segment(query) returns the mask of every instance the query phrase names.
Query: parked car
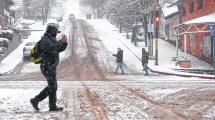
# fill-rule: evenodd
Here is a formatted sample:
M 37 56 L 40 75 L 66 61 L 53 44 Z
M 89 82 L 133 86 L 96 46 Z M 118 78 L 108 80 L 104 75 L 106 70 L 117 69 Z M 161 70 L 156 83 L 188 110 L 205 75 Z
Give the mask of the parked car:
M 73 14 L 69 14 L 69 20 L 71 20 L 75 19 L 75 15 Z
M 53 14 L 51 18 L 54 19 L 55 19 L 59 22 L 62 22 L 63 20 L 63 19 L 62 15 L 55 14 L 54 16 Z
M 1 46 L 0 49 L 0 54 L 4 54 L 4 50 Z
M 24 59 L 29 58 L 30 58 L 30 55 L 31 51 L 37 42 L 27 42 L 24 47 L 23 50 L 23 57 Z
M 9 47 L 9 40 L 6 38 L 0 38 L 0 47 L 2 47 L 6 49 Z
M 91 19 L 92 15 L 91 17 L 91 14 L 87 14 L 86 17 L 86 19 Z
M 2 30 L 0 33 L 0 38 L 7 38 L 8 40 L 12 40 L 13 36 L 13 31 L 11 30 Z

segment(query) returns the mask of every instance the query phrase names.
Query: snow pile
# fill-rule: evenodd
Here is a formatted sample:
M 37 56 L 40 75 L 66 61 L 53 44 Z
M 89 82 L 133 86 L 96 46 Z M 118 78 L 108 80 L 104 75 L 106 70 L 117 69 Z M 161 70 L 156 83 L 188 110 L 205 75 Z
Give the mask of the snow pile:
M 178 6 L 177 5 L 169 6 L 172 4 L 165 4 L 162 8 L 163 13 L 165 18 L 169 16 L 174 14 L 175 13 L 179 12 Z
M 30 25 L 35 23 L 35 20 L 32 20 L 24 19 L 19 23 L 24 24 L 26 24 Z

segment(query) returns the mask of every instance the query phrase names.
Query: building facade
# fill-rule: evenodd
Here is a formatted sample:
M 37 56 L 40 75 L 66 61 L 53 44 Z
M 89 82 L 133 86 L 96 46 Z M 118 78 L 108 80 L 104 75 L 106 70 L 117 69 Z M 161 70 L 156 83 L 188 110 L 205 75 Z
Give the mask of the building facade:
M 23 19 L 24 13 L 24 5 L 23 0 L 12 0 L 14 1 L 14 5 L 10 7 L 11 15 L 14 19 L 13 18 L 14 22 L 13 20 L 14 24 L 14 27 L 18 25 L 19 22 Z
M 0 4 L 0 32 L 1 30 L 4 26 L 4 4 Z M 0 0 L 0 3 L 4 3 L 4 0 Z
M 195 32 L 197 33 L 193 33 L 187 34 L 187 38 L 186 46 L 184 46 L 184 36 L 181 36 L 182 49 L 187 48 L 187 52 L 199 58 L 212 64 L 213 62 L 213 42 L 210 35 L 210 32 L 202 33 Z M 194 20 L 201 17 L 204 19 L 204 17 L 215 13 L 215 0 L 181 0 L 182 10 L 181 15 L 182 23 L 188 22 L 192 20 Z M 199 29 L 202 29 L 203 25 L 197 25 L 198 24 L 197 22 L 196 27 Z M 191 30 L 196 28 L 192 27 Z
M 162 23 L 160 25 L 160 30 L 162 39 L 164 39 L 170 42 L 175 44 L 176 40 L 178 39 L 176 31 L 173 29 L 172 28 L 176 25 L 180 24 L 180 17 L 179 8 L 177 3 L 179 2 L 177 1 L 173 2 L 164 4 L 162 8 L 161 21 Z
M 0 0 L 0 4 L 1 2 L 0 7 L 0 23 L 1 29 L 7 28 L 11 26 L 12 24 L 12 19 L 13 19 L 10 14 L 10 6 L 15 3 L 11 0 Z

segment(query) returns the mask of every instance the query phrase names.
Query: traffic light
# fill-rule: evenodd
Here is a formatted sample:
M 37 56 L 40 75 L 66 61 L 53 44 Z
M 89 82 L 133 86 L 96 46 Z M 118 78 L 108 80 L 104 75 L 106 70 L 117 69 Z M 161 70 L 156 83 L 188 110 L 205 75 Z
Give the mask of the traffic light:
M 160 18 L 158 17 L 155 18 L 155 22 L 156 24 L 160 23 Z

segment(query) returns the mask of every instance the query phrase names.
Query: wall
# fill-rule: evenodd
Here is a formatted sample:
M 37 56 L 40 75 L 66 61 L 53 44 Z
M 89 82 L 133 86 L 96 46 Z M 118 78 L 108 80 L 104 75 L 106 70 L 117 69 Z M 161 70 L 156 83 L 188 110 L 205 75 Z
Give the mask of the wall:
M 191 34 L 188 34 L 187 37 L 187 52 L 199 58 L 212 64 L 213 62 L 213 52 L 212 47 L 213 49 L 213 43 L 211 39 L 210 33 L 195 33 Z M 202 9 L 198 9 L 198 0 L 187 0 L 183 0 L 184 3 L 183 3 L 186 8 L 186 16 L 182 15 L 182 23 L 188 21 L 192 20 L 199 17 L 205 16 L 207 15 L 215 12 L 215 0 L 203 0 L 203 5 Z M 194 3 L 194 10 L 191 14 L 189 10 L 190 9 L 190 5 L 191 1 L 195 2 Z M 183 36 L 181 36 L 182 48 L 183 50 L 184 48 L 184 41 Z M 196 27 L 201 28 L 203 27 L 203 25 L 199 25 Z
M 198 9 L 198 0 L 187 0 L 183 0 L 184 3 L 183 3 L 186 8 L 186 16 L 183 16 L 182 21 L 183 22 L 185 22 L 199 17 L 210 14 L 210 13 L 214 13 L 215 11 L 215 0 L 203 0 L 203 7 L 202 9 Z M 194 3 L 194 12 L 190 13 L 189 10 L 189 5 L 191 1 L 195 2 Z
M 177 40 L 176 31 L 173 29 L 172 28 L 177 25 L 181 23 L 179 23 L 180 17 L 180 16 L 181 15 L 177 14 L 172 17 L 166 20 L 166 25 L 169 26 L 169 29 L 165 29 L 167 35 L 168 34 L 170 35 L 165 37 L 168 37 L 165 39 L 172 41 L 176 41 Z
M 0 7 L 0 24 L 3 29 L 4 25 L 4 0 L 0 0 L 0 4 L 1 2 Z

